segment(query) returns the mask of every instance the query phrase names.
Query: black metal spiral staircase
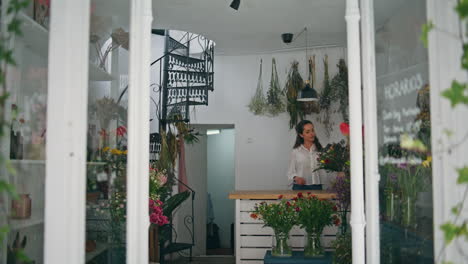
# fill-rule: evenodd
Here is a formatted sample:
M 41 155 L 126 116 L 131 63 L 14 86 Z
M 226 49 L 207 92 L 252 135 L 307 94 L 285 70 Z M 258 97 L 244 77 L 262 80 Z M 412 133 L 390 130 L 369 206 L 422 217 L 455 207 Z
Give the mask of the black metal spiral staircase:
M 164 55 L 152 62 L 152 66 L 159 66 L 159 95 L 160 100 L 158 109 L 159 125 L 160 129 L 165 130 L 168 124 L 179 122 L 190 122 L 190 106 L 204 105 L 208 105 L 208 92 L 214 90 L 214 74 L 213 70 L 214 64 L 214 43 L 199 35 L 187 32 L 178 40 L 172 37 L 169 30 L 163 30 L 153 29 L 152 34 L 160 35 L 165 37 L 165 42 Z M 165 262 L 165 255 L 184 250 L 190 250 L 190 261 L 192 256 L 192 249 L 195 243 L 194 234 L 195 230 L 194 221 L 194 203 L 195 191 L 184 183 L 176 179 L 180 185 L 184 185 L 191 193 L 191 215 L 184 216 L 184 224 L 191 236 L 191 243 L 183 243 L 179 242 L 171 236 L 170 241 L 166 241 L 160 245 L 160 258 L 159 260 L 161 264 Z M 159 154 L 161 150 L 161 137 L 159 133 L 152 133 L 150 136 L 150 160 L 155 161 L 159 159 Z M 191 53 L 191 47 L 197 47 L 199 52 L 195 53 Z M 172 229 L 171 234 L 175 232 L 171 222 L 166 228 Z
M 169 30 L 153 30 L 152 33 L 165 36 L 165 51 L 163 56 L 154 61 L 151 65 L 154 65 L 159 62 L 160 75 L 162 78 L 159 85 L 161 109 L 159 115 L 161 126 L 164 130 L 166 124 L 177 122 L 190 122 L 190 116 L 189 107 L 199 105 L 208 105 L 208 92 L 214 90 L 214 43 L 200 35 L 187 32 L 178 40 L 171 37 Z M 191 53 L 191 47 L 195 47 L 200 50 L 196 53 Z

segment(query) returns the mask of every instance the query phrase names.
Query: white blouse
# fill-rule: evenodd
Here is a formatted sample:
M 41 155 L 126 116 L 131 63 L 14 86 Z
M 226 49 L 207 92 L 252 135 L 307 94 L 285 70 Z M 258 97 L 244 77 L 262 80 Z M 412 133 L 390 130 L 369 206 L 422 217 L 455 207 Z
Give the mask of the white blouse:
M 313 172 L 317 168 L 318 164 L 317 157 L 318 159 L 318 153 L 316 150 L 315 145 L 312 145 L 310 151 L 302 145 L 292 150 L 290 157 L 288 172 L 287 174 L 290 181 L 292 181 L 295 176 L 301 177 L 305 179 L 307 185 L 317 184 L 321 184 L 320 176 L 318 171 Z

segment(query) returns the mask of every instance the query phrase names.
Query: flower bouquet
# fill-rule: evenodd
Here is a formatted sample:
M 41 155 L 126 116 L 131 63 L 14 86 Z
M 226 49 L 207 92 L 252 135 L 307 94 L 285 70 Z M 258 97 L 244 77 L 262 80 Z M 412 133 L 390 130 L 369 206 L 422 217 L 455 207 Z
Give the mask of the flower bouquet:
M 305 195 L 298 193 L 297 197 L 293 198 L 295 211 L 297 212 L 297 220 L 300 227 L 305 229 L 307 233 L 306 236 L 306 244 L 304 250 L 304 255 L 310 257 L 320 256 L 323 255 L 323 249 L 320 242 L 320 237 L 325 227 L 335 224 L 335 225 L 339 225 L 340 221 L 336 215 L 337 207 L 331 202 L 327 200 L 318 198 L 314 195 L 309 193 Z
M 343 139 L 338 143 L 328 144 L 318 155 L 319 166 L 316 170 L 324 169 L 328 172 L 349 172 L 350 167 L 349 154 L 349 149 L 347 145 Z
M 271 227 L 274 232 L 274 245 L 272 249 L 272 256 L 285 257 L 292 256 L 292 250 L 288 242 L 289 232 L 296 223 L 296 214 L 295 209 L 291 202 L 280 196 L 280 201 L 277 203 L 270 203 L 262 202 L 256 205 L 255 210 L 251 213 L 250 218 L 262 220 L 265 226 Z
M 340 231 L 341 234 L 346 234 L 348 226 L 347 220 L 347 216 L 351 202 L 351 188 L 350 184 L 351 182 L 349 173 L 338 173 L 335 179 L 331 182 L 331 186 L 330 190 L 336 193 L 337 206 L 339 215 L 341 220 Z

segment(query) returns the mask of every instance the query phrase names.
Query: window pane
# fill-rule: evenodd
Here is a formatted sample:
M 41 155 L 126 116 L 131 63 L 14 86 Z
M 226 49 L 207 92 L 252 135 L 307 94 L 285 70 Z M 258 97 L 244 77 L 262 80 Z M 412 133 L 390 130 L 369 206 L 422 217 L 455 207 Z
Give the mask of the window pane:
M 421 26 L 426 22 L 426 9 L 424 0 L 391 1 L 375 0 L 376 63 L 378 107 L 379 161 L 381 178 L 380 191 L 381 239 L 381 263 L 433 263 L 433 217 L 431 167 L 430 123 L 428 60 L 427 51 L 420 39 Z
M 103 1 L 91 0 L 89 71 L 89 94 L 87 150 L 87 198 L 86 241 L 86 263 L 125 263 L 126 240 L 126 146 L 127 96 L 120 100 L 120 96 L 127 86 L 128 82 L 129 28 L 129 0 L 107 0 Z

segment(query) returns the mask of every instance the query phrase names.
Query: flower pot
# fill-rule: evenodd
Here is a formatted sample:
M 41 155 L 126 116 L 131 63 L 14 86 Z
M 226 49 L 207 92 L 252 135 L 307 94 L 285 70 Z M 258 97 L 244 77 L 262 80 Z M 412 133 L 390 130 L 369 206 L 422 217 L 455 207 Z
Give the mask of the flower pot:
M 306 257 L 319 257 L 324 256 L 324 252 L 321 244 L 320 237 L 321 233 L 315 232 L 307 232 L 305 237 L 306 241 L 305 240 L 304 255 Z
M 31 217 L 31 209 L 32 203 L 29 194 L 20 194 L 18 200 L 12 200 L 11 205 L 11 217 L 17 219 L 27 219 Z
M 287 233 L 275 230 L 275 235 L 274 233 L 273 239 L 272 256 L 277 257 L 288 257 L 292 256 L 292 249 L 289 243 L 289 232 Z

